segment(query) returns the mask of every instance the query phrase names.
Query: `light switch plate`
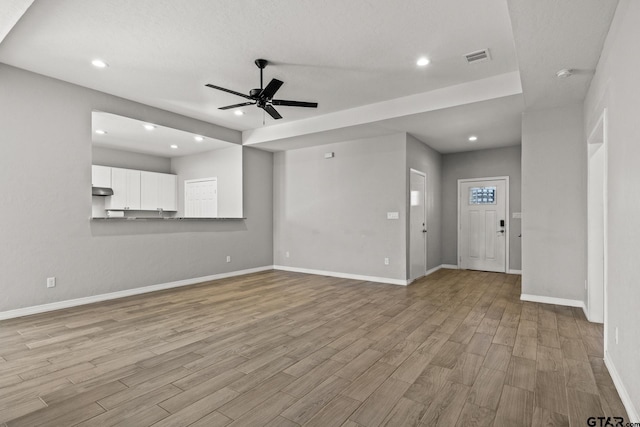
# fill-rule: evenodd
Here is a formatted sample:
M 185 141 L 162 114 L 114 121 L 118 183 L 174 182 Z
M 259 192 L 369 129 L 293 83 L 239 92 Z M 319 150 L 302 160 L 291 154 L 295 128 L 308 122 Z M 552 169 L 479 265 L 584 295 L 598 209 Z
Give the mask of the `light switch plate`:
M 387 219 L 390 220 L 395 220 L 399 219 L 399 212 L 387 212 Z

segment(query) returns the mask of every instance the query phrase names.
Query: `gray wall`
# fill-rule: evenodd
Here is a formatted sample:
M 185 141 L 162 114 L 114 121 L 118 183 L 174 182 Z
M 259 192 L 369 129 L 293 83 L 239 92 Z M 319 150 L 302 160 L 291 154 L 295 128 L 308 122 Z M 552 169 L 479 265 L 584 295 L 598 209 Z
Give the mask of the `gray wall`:
M 272 189 L 273 157 L 271 153 L 247 149 L 244 156 L 244 203 L 247 220 L 167 223 L 130 221 L 118 223 L 90 222 L 91 204 L 91 110 L 100 110 L 238 143 L 242 140 L 239 132 L 234 131 L 0 64 L 0 133 L 0 192 L 3 198 L 0 222 L 0 311 L 8 310 L 202 276 L 273 264 L 273 194 Z M 47 289 L 44 282 L 48 276 L 56 276 L 59 282 L 55 288 Z M 233 262 L 225 263 L 225 256 L 231 254 Z
M 521 212 L 521 146 L 509 147 L 443 155 L 442 172 L 442 209 L 443 227 L 442 232 L 443 238 L 442 242 L 443 264 L 458 265 L 457 256 L 458 234 L 457 221 L 458 209 L 457 196 L 458 190 L 457 185 L 457 179 L 465 179 L 500 176 L 509 176 L 509 246 L 509 269 L 516 270 L 521 270 L 521 220 L 512 218 L 514 212 Z
M 274 264 L 286 266 L 406 280 L 406 135 L 402 134 L 331 144 L 276 153 L 274 161 L 275 216 L 274 229 Z M 399 212 L 399 220 L 386 220 L 386 212 Z M 327 152 L 335 152 L 335 157 L 327 160 L 322 156 Z M 384 265 L 384 257 L 390 257 L 390 265 Z M 291 258 L 284 257 L 287 250 Z
M 164 157 L 122 150 L 103 147 L 94 146 L 92 148 L 92 164 L 129 169 L 133 169 L 153 172 L 166 173 L 171 173 L 171 159 Z
M 523 116 L 522 157 L 522 257 L 522 294 L 578 300 L 582 302 L 586 267 L 586 144 L 583 130 L 582 105 L 575 105 L 547 110 L 525 112 Z
M 594 78 L 585 102 L 585 131 L 590 132 L 604 109 L 608 110 L 608 222 L 608 272 L 607 276 L 608 296 L 606 307 L 609 319 L 604 321 L 607 329 L 607 352 L 605 356 L 616 369 L 628 395 L 637 417 L 640 412 L 640 330 L 637 326 L 640 309 L 640 270 L 638 266 L 638 242 L 640 238 L 640 222 L 637 217 L 640 207 L 639 187 L 640 181 L 640 169 L 637 164 L 640 157 L 640 145 L 637 140 L 640 133 L 640 122 L 637 115 L 640 110 L 640 86 L 637 81 L 640 70 L 640 57 L 635 55 L 640 37 L 640 1 L 621 0 L 618 7 Z M 618 328 L 619 344 L 615 343 L 615 328 Z
M 243 217 L 242 202 L 242 157 L 243 147 L 237 146 L 186 156 L 178 157 L 171 159 L 171 173 L 178 174 L 178 216 L 184 216 L 184 180 L 217 177 L 218 195 L 218 217 Z
M 426 174 L 427 194 L 426 204 L 427 214 L 427 270 L 442 265 L 442 221 L 441 217 L 442 207 L 442 188 L 441 184 L 442 164 L 442 155 L 411 135 L 407 134 L 407 184 L 406 205 L 405 209 L 409 212 L 409 169 L 413 168 Z M 409 236 L 409 219 L 407 216 L 407 236 Z M 407 240 L 407 251 L 409 251 L 410 245 L 409 237 Z M 409 272 L 409 259 L 407 259 L 407 272 Z

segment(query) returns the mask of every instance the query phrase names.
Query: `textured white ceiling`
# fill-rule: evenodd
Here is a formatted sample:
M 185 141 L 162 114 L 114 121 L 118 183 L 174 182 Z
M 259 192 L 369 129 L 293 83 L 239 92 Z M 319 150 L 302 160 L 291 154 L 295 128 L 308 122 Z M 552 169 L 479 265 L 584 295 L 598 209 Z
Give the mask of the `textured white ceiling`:
M 92 116 L 92 139 L 94 144 L 98 146 L 136 152 L 170 158 L 194 154 L 231 147 L 237 145 L 209 137 L 204 137 L 203 141 L 199 142 L 194 139 L 195 134 L 150 123 L 109 113 L 93 111 Z M 152 131 L 144 128 L 145 123 L 156 126 Z M 101 130 L 107 132 L 106 134 L 97 134 L 95 130 Z M 177 145 L 178 149 L 172 149 L 170 145 Z
M 0 33 L 11 31 L 0 44 L 0 62 L 241 131 L 244 141 L 261 148 L 280 149 L 323 143 L 347 135 L 351 138 L 406 130 L 444 152 L 469 149 L 458 141 L 469 132 L 488 135 L 477 148 L 512 145 L 521 120 L 522 98 L 510 96 L 524 91 L 525 108 L 541 108 L 578 102 L 583 100 L 618 0 L 404 0 L 395 2 L 384 0 L 184 0 L 42 0 L 34 2 L 15 25 L 20 7 L 10 20 L 0 20 Z M 277 107 L 285 118 L 276 122 L 255 107 L 245 107 L 246 116 L 238 117 L 217 107 L 244 101 L 239 97 L 204 87 L 207 82 L 245 93 L 259 84 L 259 73 L 253 62 L 258 57 L 272 61 L 265 71 L 265 81 L 275 77 L 285 82 L 276 98 L 319 102 L 319 109 Z M 417 95 L 423 100 L 442 90 L 519 72 L 518 93 L 484 93 L 484 98 L 446 105 L 429 111 L 416 103 L 413 109 L 396 110 L 398 100 Z M 469 66 L 464 59 L 464 54 L 489 47 L 493 60 Z M 369 120 L 350 123 L 354 111 L 364 111 L 372 105 L 375 112 L 388 108 L 388 115 L 372 114 Z M 554 73 L 562 67 L 582 70 L 570 79 L 558 80 Z M 100 71 L 89 64 L 94 57 L 106 60 L 110 66 Z M 416 67 L 415 60 L 425 54 L 433 62 L 426 68 Z M 13 5 L 30 3 L 26 0 L 3 0 Z M 323 123 L 322 130 L 313 127 L 313 123 Z
M 524 108 L 524 102 L 521 95 L 513 95 L 507 97 L 467 104 L 426 113 L 405 116 L 376 123 L 380 128 L 408 132 L 441 153 L 449 153 L 494 148 L 506 146 L 519 145 L 521 141 L 521 115 Z M 470 143 L 467 138 L 472 135 L 479 137 L 476 142 Z
M 34 0 L 0 0 L 0 43 L 2 41 L 31 5 Z
M 582 102 L 586 94 L 594 72 L 617 5 L 618 0 L 508 0 L 509 8 L 520 69 L 526 107 L 530 109 L 541 109 Z M 568 78 L 558 79 L 555 72 L 565 69 L 576 69 L 577 73 Z
M 245 93 L 259 85 L 259 72 L 253 62 L 256 58 L 266 58 L 274 63 L 265 70 L 266 81 L 275 76 L 285 82 L 277 98 L 320 102 L 317 110 L 279 106 L 285 121 L 309 117 L 426 91 L 516 70 L 517 66 L 507 7 L 504 1 L 480 2 L 476 0 L 406 0 L 395 2 L 384 0 L 191 0 L 187 1 L 151 0 L 57 0 L 35 2 L 0 46 L 0 61 L 22 68 L 239 130 L 262 127 L 263 111 L 252 107 L 245 116 L 238 118 L 230 111 L 219 111 L 217 107 L 244 101 L 240 97 L 206 88 L 205 83 L 211 83 Z M 493 61 L 469 66 L 464 59 L 464 53 L 490 47 Z M 111 66 L 102 70 L 94 69 L 89 62 L 96 57 L 102 58 Z M 425 68 L 418 68 L 415 63 L 420 55 L 427 55 L 433 63 Z M 266 125 L 274 124 L 267 116 Z

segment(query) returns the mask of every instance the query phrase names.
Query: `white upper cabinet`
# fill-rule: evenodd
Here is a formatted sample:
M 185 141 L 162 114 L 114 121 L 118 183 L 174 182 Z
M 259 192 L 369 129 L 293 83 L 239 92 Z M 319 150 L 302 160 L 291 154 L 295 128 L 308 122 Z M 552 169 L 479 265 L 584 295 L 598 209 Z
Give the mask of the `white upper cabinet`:
M 173 211 L 177 211 L 177 179 L 176 175 L 142 171 L 141 174 L 141 210 L 152 210 Z
M 141 171 L 116 168 L 111 168 L 111 184 L 114 194 L 106 199 L 105 206 L 107 210 L 141 210 Z
M 141 210 L 159 210 L 160 206 L 159 201 L 159 177 L 157 173 L 142 171 L 141 174 Z
M 160 206 L 163 210 L 168 211 L 177 211 L 177 176 L 169 174 L 159 174 L 159 198 Z
M 113 188 L 113 195 L 105 198 L 105 210 L 140 210 L 163 211 L 177 211 L 177 176 L 169 174 L 92 165 L 92 186 Z
M 96 187 L 111 188 L 111 167 L 106 166 L 92 165 L 92 186 Z

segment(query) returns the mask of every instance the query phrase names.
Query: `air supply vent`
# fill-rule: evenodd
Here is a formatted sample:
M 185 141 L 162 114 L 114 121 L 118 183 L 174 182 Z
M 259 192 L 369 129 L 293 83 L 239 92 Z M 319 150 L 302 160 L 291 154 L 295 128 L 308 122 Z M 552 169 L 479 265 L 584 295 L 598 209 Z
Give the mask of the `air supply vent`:
M 484 49 L 482 50 L 476 51 L 465 55 L 466 60 L 469 64 L 481 62 L 486 61 L 491 59 L 489 49 Z

